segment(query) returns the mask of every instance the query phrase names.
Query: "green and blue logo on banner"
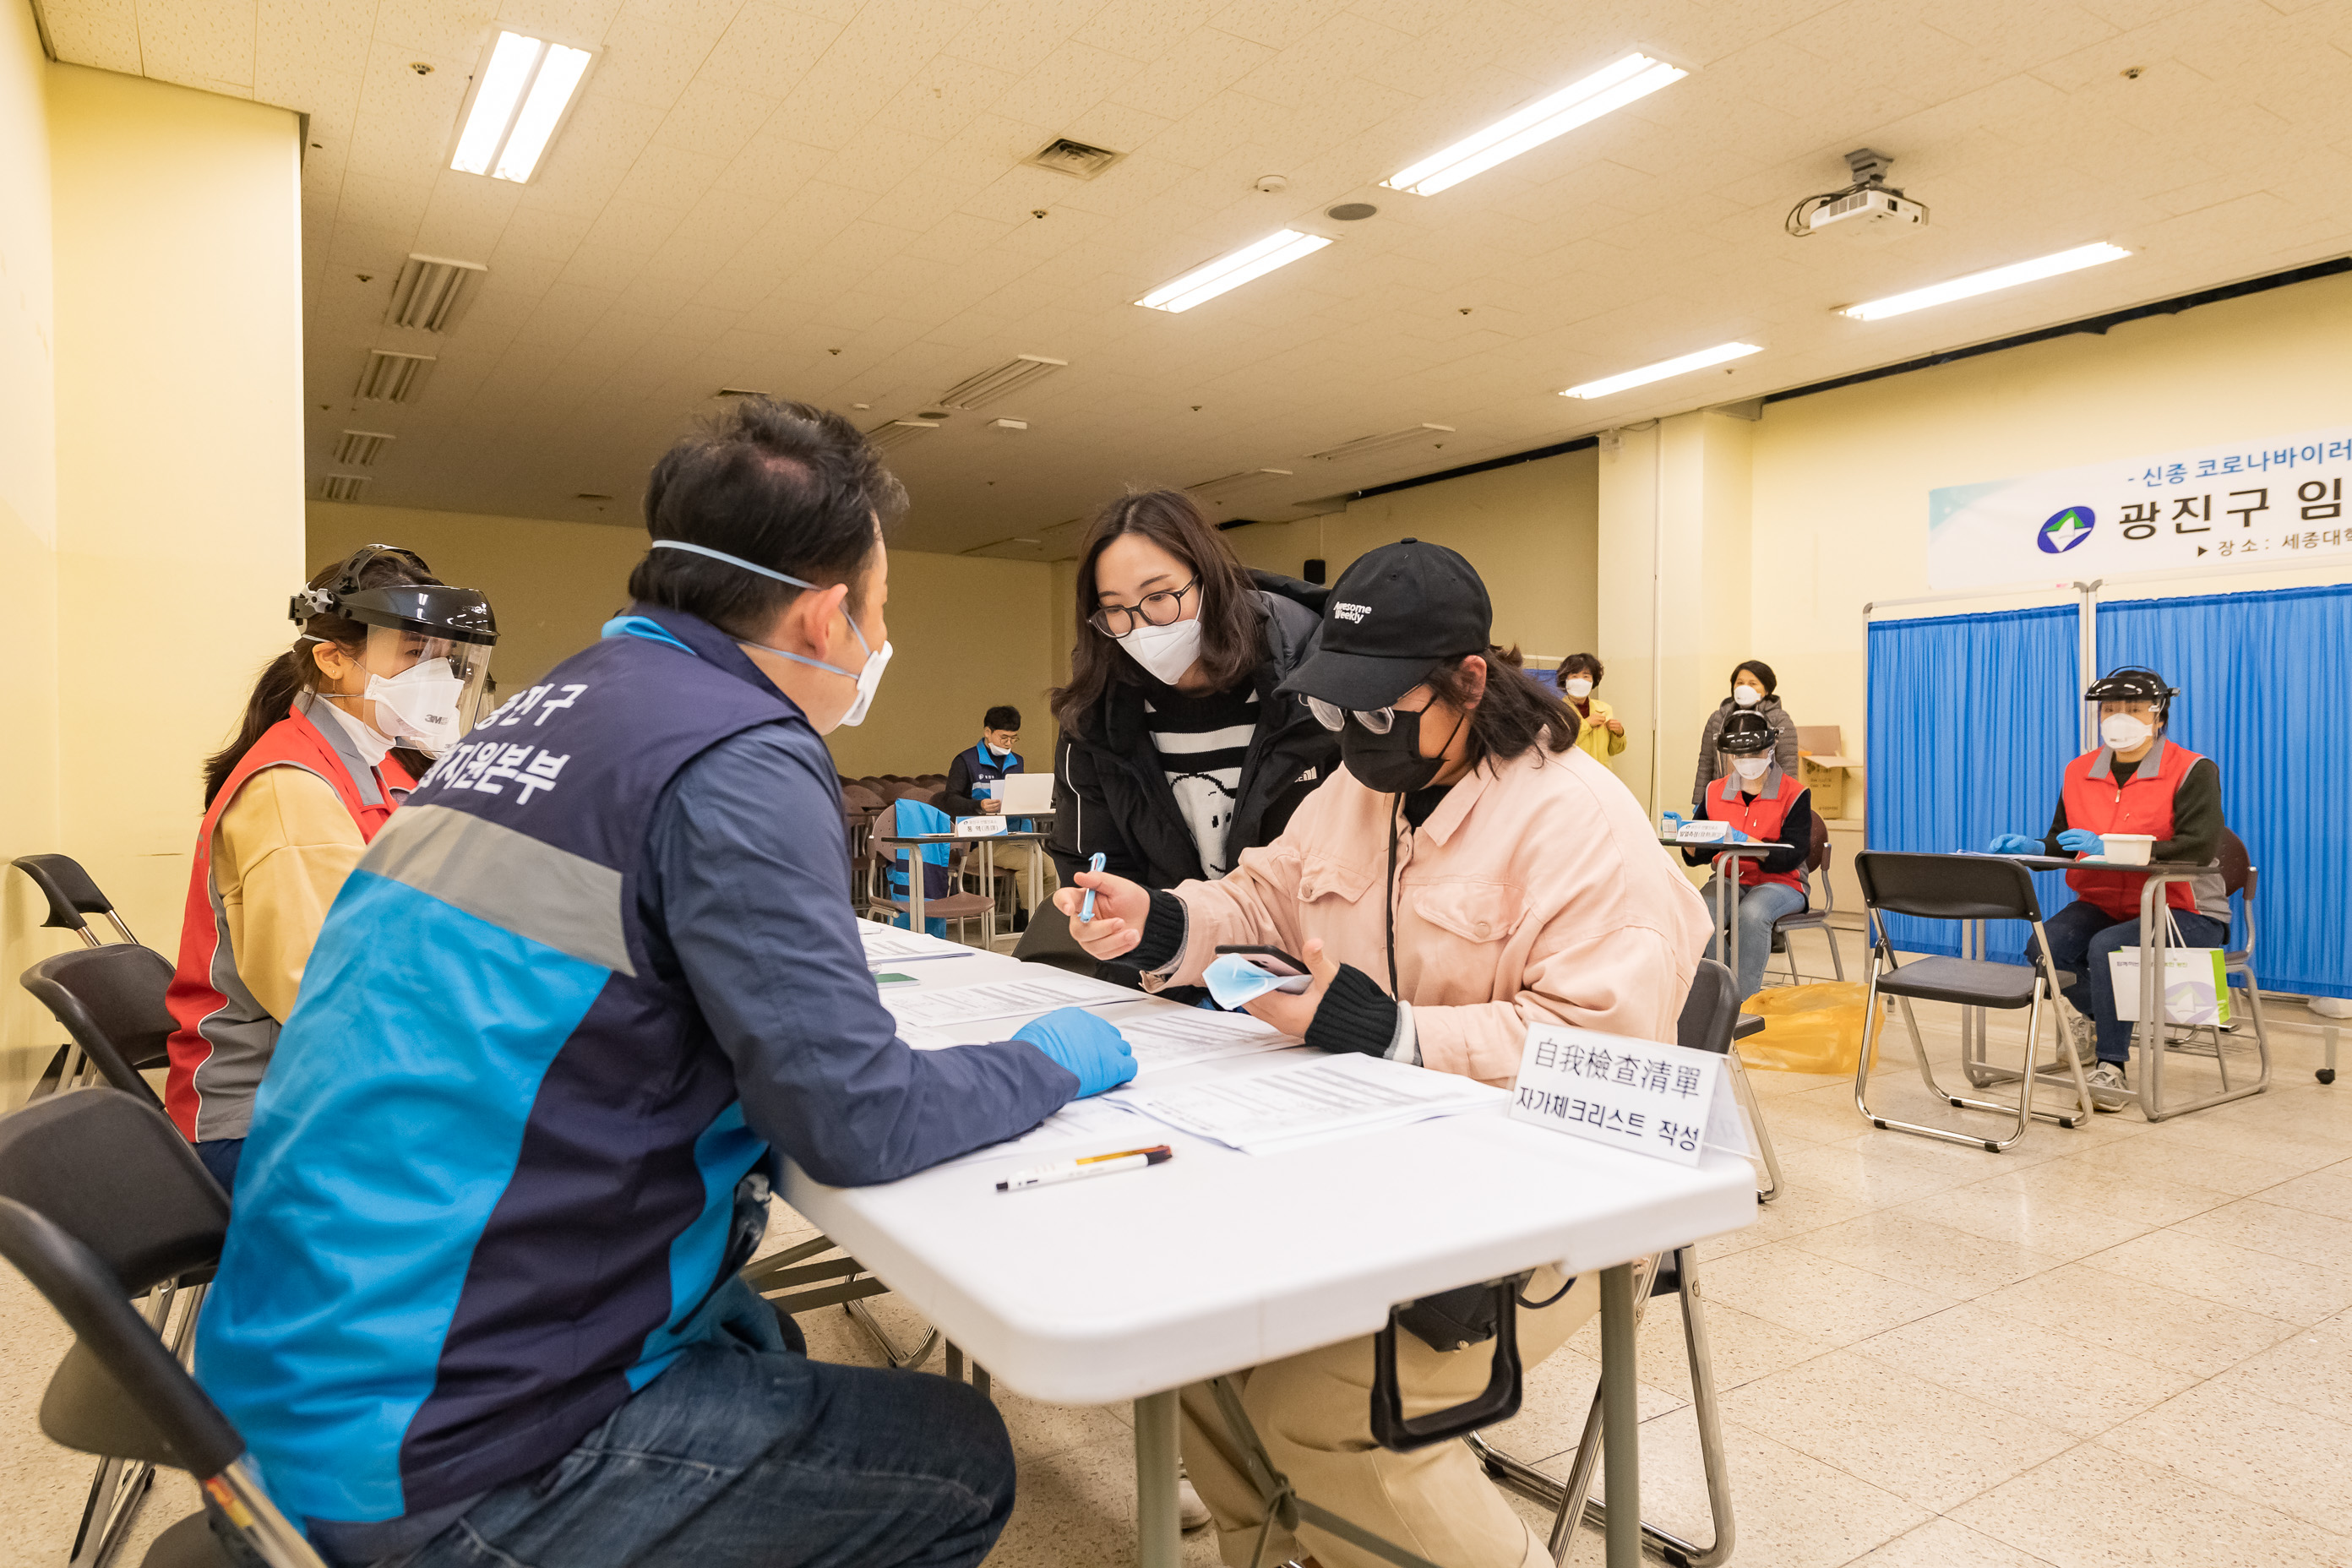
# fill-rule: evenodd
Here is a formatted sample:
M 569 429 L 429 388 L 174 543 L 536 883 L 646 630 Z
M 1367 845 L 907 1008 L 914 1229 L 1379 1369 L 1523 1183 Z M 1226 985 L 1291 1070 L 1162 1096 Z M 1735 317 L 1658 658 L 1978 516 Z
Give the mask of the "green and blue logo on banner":
M 2065 552 L 2080 545 L 2091 536 L 2096 520 L 2091 509 L 2081 506 L 2071 506 L 2049 517 L 2042 525 L 2037 535 L 2037 545 L 2042 552 L 2053 554 Z

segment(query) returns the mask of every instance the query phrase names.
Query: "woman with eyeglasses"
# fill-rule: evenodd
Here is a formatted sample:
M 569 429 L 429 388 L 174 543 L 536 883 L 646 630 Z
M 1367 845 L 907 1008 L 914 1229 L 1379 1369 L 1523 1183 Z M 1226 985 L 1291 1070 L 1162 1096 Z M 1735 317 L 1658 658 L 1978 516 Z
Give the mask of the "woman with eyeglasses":
M 1671 1041 L 1708 932 L 1702 901 L 1658 846 L 1643 808 L 1603 764 L 1573 744 L 1577 721 L 1553 693 L 1520 671 L 1517 654 L 1491 647 L 1491 607 L 1483 582 L 1455 552 L 1408 540 L 1373 551 L 1352 564 L 1331 592 L 1317 651 L 1286 682 L 1338 736 L 1344 766 L 1312 793 L 1273 843 L 1243 852 L 1228 877 L 1160 890 L 1082 871 L 1056 899 L 1087 952 L 1136 966 L 1149 989 L 1201 982 L 1224 945 L 1276 949 L 1299 957 L 1314 976 L 1303 994 L 1265 993 L 1246 1005 L 1255 1016 L 1324 1051 L 1363 1053 L 1505 1086 L 1514 1080 L 1531 1025 L 1565 1024 L 1636 1039 Z M 1373 1339 L 1368 1334 L 1243 1373 L 1242 1401 L 1276 1466 L 1306 1498 L 1447 1568 L 1522 1568 L 1550 1557 L 1460 1443 L 1395 1452 L 1378 1447 L 1369 1430 Z M 1384 1568 L 1361 1546 L 1307 1525 L 1259 1541 L 1265 1512 L 1213 1398 L 1202 1384 L 1183 1391 L 1185 1463 L 1219 1527 L 1224 1561 L 1316 1559 L 1326 1568 Z M 1487 1385 L 1493 1348 L 1406 1321 L 1395 1345 L 1404 1406 L 1423 1414 L 1468 1401 Z M 1561 1345 L 1596 1309 L 1597 1275 L 1569 1280 L 1547 1267 L 1522 1287 L 1515 1331 L 1529 1367 Z M 1087 889 L 1097 895 L 1094 920 L 1076 920 Z
M 1314 649 L 1324 591 L 1287 578 L 1245 570 L 1190 497 L 1174 490 L 1126 493 L 1105 505 L 1091 521 L 1076 577 L 1076 636 L 1070 682 L 1051 695 L 1061 731 L 1052 849 L 1064 883 L 1101 853 L 1106 871 L 1151 889 L 1224 876 L 1242 851 L 1269 842 L 1338 761 L 1338 741 L 1313 720 L 1301 699 L 1276 689 Z

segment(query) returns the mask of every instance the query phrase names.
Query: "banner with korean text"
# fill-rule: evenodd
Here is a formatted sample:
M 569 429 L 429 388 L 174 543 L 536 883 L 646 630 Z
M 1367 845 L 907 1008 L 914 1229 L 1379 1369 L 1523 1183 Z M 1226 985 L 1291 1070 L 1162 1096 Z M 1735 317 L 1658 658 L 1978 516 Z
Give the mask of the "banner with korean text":
M 1930 490 L 1928 567 L 1932 588 L 1942 591 L 2093 579 L 2144 571 L 2284 565 L 2352 553 L 2352 531 L 2345 513 L 2347 481 L 2352 479 L 2352 427 L 2338 427 L 2263 442 L 2242 442 Z

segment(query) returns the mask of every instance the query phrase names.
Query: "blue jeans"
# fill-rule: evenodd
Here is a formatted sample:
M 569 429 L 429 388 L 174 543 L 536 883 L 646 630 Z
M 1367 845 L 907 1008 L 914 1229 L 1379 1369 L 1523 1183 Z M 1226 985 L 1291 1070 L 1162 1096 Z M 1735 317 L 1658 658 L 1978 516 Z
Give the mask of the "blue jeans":
M 1802 911 L 1808 906 L 1805 894 L 1783 884 L 1769 883 L 1741 889 L 1738 912 L 1739 926 L 1739 965 L 1736 978 L 1739 1000 L 1744 1001 L 1760 988 L 1763 970 L 1769 955 L 1773 923 L 1783 916 Z M 1704 956 L 1723 963 L 1723 939 L 1717 902 L 1719 878 L 1712 878 L 1700 892 L 1706 901 L 1709 921 L 1717 923 Z
M 192 1146 L 200 1162 L 225 1192 L 232 1194 L 245 1139 L 239 1138 L 214 1140 L 197 1142 Z
M 786 1349 L 771 1310 L 737 1280 L 745 1310 L 728 1313 L 735 1332 L 692 1347 L 545 1472 L 492 1489 L 456 1522 L 416 1550 L 381 1560 L 376 1568 L 968 1568 L 988 1553 L 1009 1517 L 1014 1496 L 1014 1462 L 1005 1427 L 993 1405 L 969 1386 L 934 1374 L 824 1363 Z
M 2136 918 L 2123 921 L 2088 901 L 2077 900 L 2044 921 L 2053 966 L 2072 973 L 2072 982 L 2062 988 L 2063 997 L 2095 1023 L 2097 1059 L 2120 1066 L 2126 1062 L 2135 1025 L 2117 1019 L 2108 956 L 2119 948 L 2139 946 L 2142 923 Z M 2200 914 L 2174 909 L 2171 913 L 2188 947 L 2217 948 L 2225 946 L 2229 930 L 2224 923 Z M 2035 943 L 2028 937 L 2029 953 Z

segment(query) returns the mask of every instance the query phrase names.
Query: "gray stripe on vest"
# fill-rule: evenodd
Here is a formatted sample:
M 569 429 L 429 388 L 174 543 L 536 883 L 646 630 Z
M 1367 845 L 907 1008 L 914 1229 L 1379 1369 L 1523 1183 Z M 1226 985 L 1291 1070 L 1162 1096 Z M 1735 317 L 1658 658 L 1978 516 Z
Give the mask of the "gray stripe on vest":
M 507 826 L 436 805 L 407 805 L 394 813 L 374 840 L 359 868 L 431 895 L 499 927 L 577 958 L 634 977 L 622 914 L 623 874 Z
M 281 1025 L 257 1002 L 238 974 L 225 910 L 215 877 L 207 877 L 207 897 L 216 939 L 207 980 L 224 1002 L 197 1023 L 195 1031 L 210 1048 L 190 1075 L 197 1097 L 194 1142 L 245 1138 L 252 1119 L 255 1094 L 272 1058 Z

